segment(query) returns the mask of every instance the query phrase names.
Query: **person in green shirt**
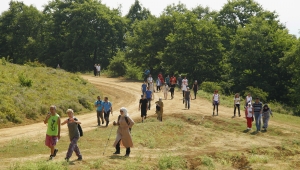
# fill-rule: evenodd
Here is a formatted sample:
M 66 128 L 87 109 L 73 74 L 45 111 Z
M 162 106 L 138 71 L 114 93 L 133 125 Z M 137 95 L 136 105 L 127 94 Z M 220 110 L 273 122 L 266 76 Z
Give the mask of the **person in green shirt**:
M 50 105 L 50 111 L 47 115 L 44 121 L 45 124 L 49 124 L 47 126 L 46 138 L 45 141 L 45 145 L 49 147 L 51 150 L 51 152 L 49 160 L 52 160 L 54 156 L 55 158 L 57 151 L 58 153 L 58 149 L 55 149 L 56 144 L 60 138 L 60 124 L 61 124 L 59 115 L 56 112 L 56 106 L 52 105 L 51 107 Z

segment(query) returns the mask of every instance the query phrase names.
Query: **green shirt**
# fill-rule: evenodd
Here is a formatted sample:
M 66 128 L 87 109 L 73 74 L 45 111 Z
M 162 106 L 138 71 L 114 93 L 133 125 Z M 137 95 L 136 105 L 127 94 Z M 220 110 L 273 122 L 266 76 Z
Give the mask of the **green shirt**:
M 58 121 L 59 115 L 57 114 L 53 116 L 51 114 L 50 118 L 48 120 L 48 126 L 46 134 L 50 136 L 58 136 Z

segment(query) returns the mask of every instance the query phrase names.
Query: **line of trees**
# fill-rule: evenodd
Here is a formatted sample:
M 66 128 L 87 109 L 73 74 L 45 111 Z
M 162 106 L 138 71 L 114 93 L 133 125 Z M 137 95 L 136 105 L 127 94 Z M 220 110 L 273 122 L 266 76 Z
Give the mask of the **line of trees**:
M 150 69 L 154 74 L 161 71 L 165 73 L 187 74 L 190 79 L 196 79 L 200 82 L 216 82 L 223 88 L 223 92 L 228 94 L 238 92 L 243 92 L 247 89 L 255 89 L 267 95 L 267 100 L 278 101 L 293 107 L 295 114 L 300 115 L 300 97 L 296 94 L 300 88 L 299 71 L 300 58 L 300 40 L 289 33 L 284 24 L 280 23 L 277 13 L 266 10 L 259 4 L 252 0 L 229 0 L 220 11 L 213 11 L 208 7 L 197 6 L 191 9 L 180 3 L 167 6 L 160 16 L 153 16 L 150 11 L 142 6 L 138 0 L 132 5 L 129 11 L 125 16 L 121 16 L 121 9 L 110 9 L 98 0 L 53 0 L 46 4 L 43 11 L 38 11 L 34 6 L 26 6 L 21 2 L 11 1 L 9 9 L 0 15 L 0 56 L 10 56 L 14 63 L 22 64 L 28 61 L 36 60 L 54 68 L 58 64 L 66 70 L 74 72 L 91 70 L 95 63 L 101 63 L 102 67 L 109 69 L 112 74 L 120 76 L 127 74 L 134 76 L 133 72 L 139 74 L 146 69 Z

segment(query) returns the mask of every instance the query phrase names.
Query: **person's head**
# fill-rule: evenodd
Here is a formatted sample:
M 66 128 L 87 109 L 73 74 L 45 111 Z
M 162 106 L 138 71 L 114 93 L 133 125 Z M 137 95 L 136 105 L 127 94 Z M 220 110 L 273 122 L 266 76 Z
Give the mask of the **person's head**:
M 215 90 L 214 93 L 217 94 L 218 92 L 218 90 Z
M 50 113 L 52 113 L 52 114 L 56 113 L 56 106 L 55 105 L 51 105 L 50 108 Z
M 263 108 L 265 109 L 265 110 L 269 108 L 267 104 L 265 104 Z
M 141 95 L 141 99 L 145 99 L 145 95 Z
M 251 93 L 248 93 L 249 98 L 251 95 Z
M 148 86 L 147 89 L 148 90 L 151 88 Z
M 151 77 L 151 74 L 149 74 L 149 77 Z
M 236 93 L 235 96 L 235 98 L 238 98 L 239 97 L 239 93 Z
M 178 76 L 181 77 L 181 75 Z
M 260 98 L 258 97 L 256 97 L 255 101 L 257 104 L 260 100 Z
M 67 109 L 66 113 L 67 113 L 69 118 L 73 118 L 74 114 L 74 111 L 71 109 Z
M 251 107 L 251 102 L 249 102 L 248 105 L 248 107 Z
M 97 100 L 101 100 L 101 97 L 99 96 L 97 96 Z
M 159 97 L 159 101 L 162 101 L 162 97 Z
M 100 66 L 100 64 L 97 65 Z
M 128 113 L 126 108 L 125 107 L 121 107 L 123 108 L 120 108 L 120 115 L 123 116 L 128 116 Z
M 104 101 L 107 102 L 108 101 L 108 97 L 104 97 Z
M 197 84 L 197 80 L 196 81 L 195 79 L 194 84 Z

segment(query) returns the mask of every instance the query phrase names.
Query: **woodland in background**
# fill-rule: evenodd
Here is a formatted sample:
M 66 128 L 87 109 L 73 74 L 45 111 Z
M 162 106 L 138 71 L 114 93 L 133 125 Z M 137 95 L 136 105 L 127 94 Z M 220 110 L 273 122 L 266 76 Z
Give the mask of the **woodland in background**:
M 291 107 L 295 115 L 300 115 L 300 98 L 297 93 L 300 89 L 300 39 L 290 34 L 284 24 L 279 21 L 277 12 L 267 11 L 258 3 L 252 0 L 229 0 L 220 11 L 213 11 L 208 7 L 197 6 L 192 9 L 187 9 L 183 3 L 173 4 L 166 7 L 160 16 L 155 16 L 136 0 L 126 15 L 122 16 L 121 7 L 112 10 L 98 0 L 53 0 L 44 6 L 44 11 L 39 11 L 35 7 L 26 5 L 21 2 L 11 1 L 9 9 L 0 15 L 0 55 L 13 63 L 22 64 L 32 61 L 37 61 L 51 67 L 56 67 L 58 63 L 63 69 L 72 72 L 80 72 L 91 71 L 95 63 L 99 63 L 111 76 L 125 76 L 138 79 L 142 76 L 144 69 L 150 69 L 154 76 L 159 72 L 166 74 L 186 75 L 190 82 L 197 79 L 203 88 L 211 87 L 211 89 L 218 88 L 224 94 L 231 94 L 239 92 L 243 95 L 248 92 L 253 92 L 253 97 L 260 96 L 264 102 L 276 101 Z

